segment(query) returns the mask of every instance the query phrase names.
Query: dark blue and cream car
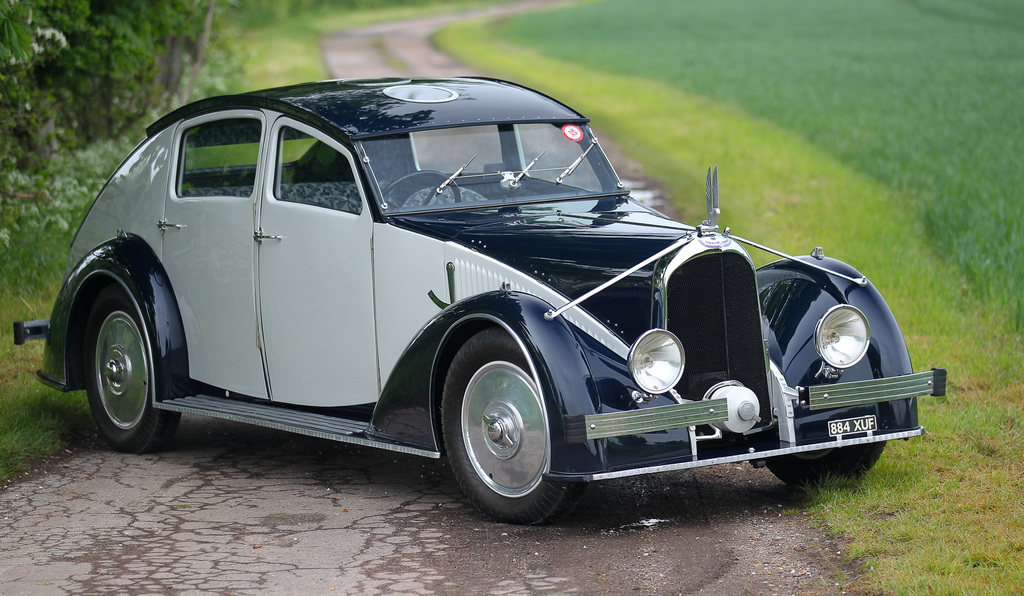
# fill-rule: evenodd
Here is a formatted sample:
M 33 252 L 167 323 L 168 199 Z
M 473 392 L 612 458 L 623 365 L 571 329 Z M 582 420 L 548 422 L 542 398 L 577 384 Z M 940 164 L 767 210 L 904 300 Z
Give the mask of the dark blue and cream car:
M 210 416 L 429 457 L 448 456 L 456 478 L 473 504 L 496 520 L 541 523 L 569 509 L 589 481 L 738 461 L 765 465 L 786 483 L 810 482 L 826 474 L 857 475 L 873 466 L 887 441 L 921 435 L 916 398 L 944 393 L 945 371 L 914 372 L 898 324 L 873 286 L 856 270 L 821 253 L 781 259 L 757 269 L 743 246 L 769 250 L 719 228 L 717 171 L 708 171 L 706 220 L 695 227 L 677 223 L 631 198 L 598 144 L 585 116 L 548 97 L 505 81 L 458 79 L 329 81 L 204 100 L 175 111 L 149 127 L 147 139 L 116 169 L 74 239 L 65 280 L 50 320 L 15 323 L 16 340 L 47 339 L 40 379 L 64 391 L 85 389 L 102 436 L 116 449 L 138 453 L 157 449 L 170 438 L 182 413 Z

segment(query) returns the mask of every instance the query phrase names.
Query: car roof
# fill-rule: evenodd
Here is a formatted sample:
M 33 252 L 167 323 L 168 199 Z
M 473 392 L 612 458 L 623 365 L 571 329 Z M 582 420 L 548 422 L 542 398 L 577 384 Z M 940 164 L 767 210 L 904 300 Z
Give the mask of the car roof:
M 417 79 L 345 79 L 307 83 L 240 94 L 208 98 L 184 106 L 163 117 L 147 128 L 147 135 L 152 136 L 181 120 L 207 113 L 228 109 L 272 109 L 306 121 L 332 126 L 353 139 L 424 130 L 481 124 L 525 122 L 588 122 L 581 114 L 546 95 L 510 82 L 485 78 L 421 78 Z

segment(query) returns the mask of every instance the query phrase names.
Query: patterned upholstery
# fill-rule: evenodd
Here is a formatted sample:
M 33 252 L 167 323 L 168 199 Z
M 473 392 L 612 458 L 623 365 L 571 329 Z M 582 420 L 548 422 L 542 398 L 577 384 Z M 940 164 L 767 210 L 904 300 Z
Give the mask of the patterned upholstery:
M 302 183 L 282 184 L 278 195 L 281 200 L 311 205 L 356 214 L 362 213 L 362 201 L 355 182 L 304 182 Z

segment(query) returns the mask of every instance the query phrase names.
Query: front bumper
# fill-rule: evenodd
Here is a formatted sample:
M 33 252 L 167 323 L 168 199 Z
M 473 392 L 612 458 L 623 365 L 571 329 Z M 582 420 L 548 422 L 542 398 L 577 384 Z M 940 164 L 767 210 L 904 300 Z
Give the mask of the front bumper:
M 814 387 L 788 387 L 777 372 L 771 398 L 774 417 L 773 424 L 741 434 L 720 433 L 715 436 L 697 436 L 696 427 L 725 420 L 727 412 L 726 400 L 712 400 L 564 418 L 566 443 L 590 443 L 599 451 L 607 451 L 605 470 L 561 472 L 553 471 L 544 477 L 552 481 L 587 481 L 685 469 L 732 462 L 759 460 L 783 455 L 916 437 L 924 433 L 924 428 L 917 423 L 916 398 L 923 395 L 945 396 L 946 369 L 937 368 L 930 371 L 896 377 L 833 384 Z M 872 429 L 835 436 L 828 434 L 828 421 L 854 417 L 872 417 Z

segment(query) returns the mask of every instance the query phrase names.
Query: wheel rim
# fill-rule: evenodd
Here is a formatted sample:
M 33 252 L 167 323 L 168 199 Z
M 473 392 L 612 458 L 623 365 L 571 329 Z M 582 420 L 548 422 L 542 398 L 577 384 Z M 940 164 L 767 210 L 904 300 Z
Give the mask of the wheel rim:
M 99 397 L 110 420 L 119 428 L 129 429 L 135 426 L 142 417 L 148 396 L 149 380 L 149 370 L 144 341 L 137 325 L 127 313 L 116 310 L 105 319 L 98 332 L 94 368 Z
M 463 402 L 462 415 L 463 436 L 469 457 L 477 474 L 486 485 L 499 494 L 515 497 L 527 494 L 540 483 L 548 458 L 548 440 L 545 416 L 539 393 L 529 376 L 517 366 L 508 362 L 491 362 L 479 369 L 469 381 Z

